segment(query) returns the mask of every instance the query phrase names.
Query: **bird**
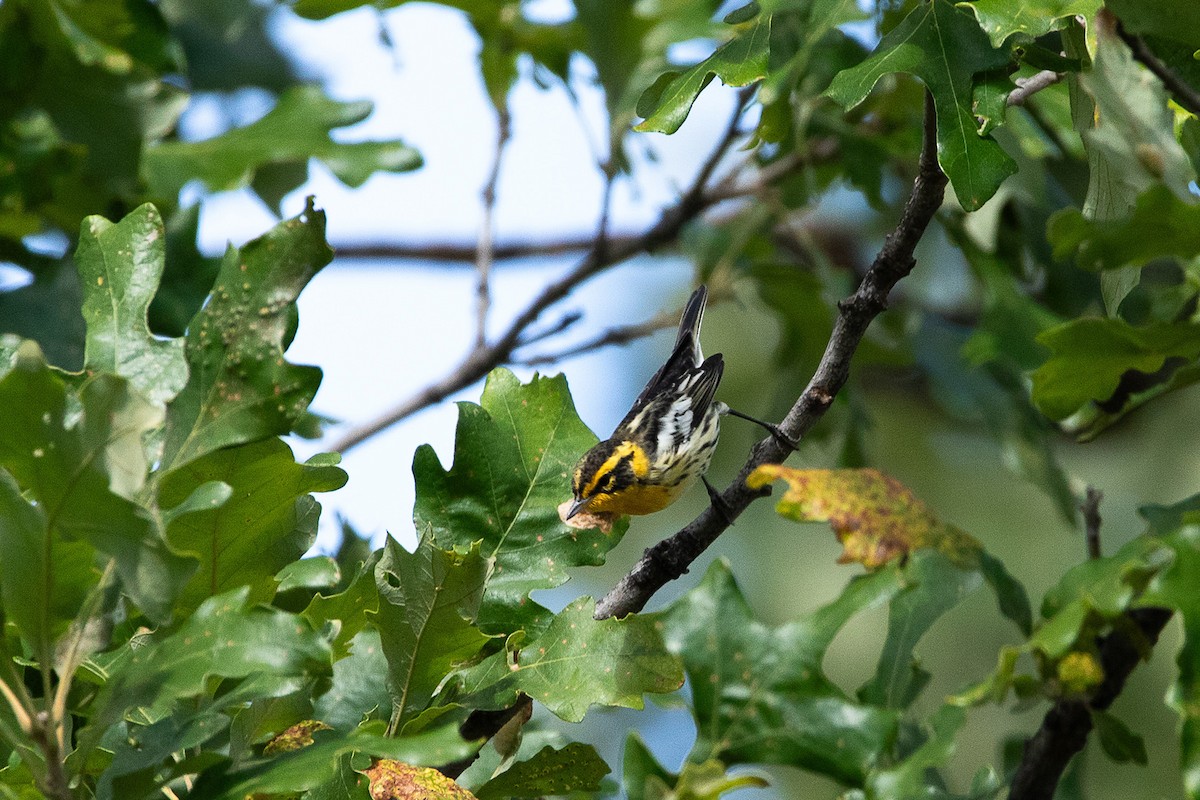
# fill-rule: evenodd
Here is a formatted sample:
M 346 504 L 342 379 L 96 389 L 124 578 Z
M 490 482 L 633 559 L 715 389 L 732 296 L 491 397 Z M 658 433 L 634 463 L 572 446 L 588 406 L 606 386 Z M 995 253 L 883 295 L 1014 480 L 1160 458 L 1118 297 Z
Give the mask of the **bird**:
M 581 513 L 616 516 L 652 514 L 674 503 L 697 478 L 703 481 L 715 509 L 729 519 L 729 514 L 716 490 L 705 476 L 718 442 L 721 417 L 728 414 L 756 422 L 793 449 L 797 446 L 776 426 L 733 410 L 714 397 L 725 367 L 721 353 L 704 358 L 698 336 L 709 293 L 702 284 L 692 293 L 682 313 L 676 342 L 666 361 L 651 378 L 610 437 L 594 445 L 580 458 L 572 477 L 573 502 L 565 507 L 564 522 Z

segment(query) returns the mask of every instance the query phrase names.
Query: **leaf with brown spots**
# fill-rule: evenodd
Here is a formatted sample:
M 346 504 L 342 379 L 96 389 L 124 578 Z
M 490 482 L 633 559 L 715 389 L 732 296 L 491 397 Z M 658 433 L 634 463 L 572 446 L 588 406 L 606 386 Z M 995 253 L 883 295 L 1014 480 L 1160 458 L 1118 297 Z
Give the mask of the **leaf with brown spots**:
M 382 759 L 363 772 L 369 777 L 369 792 L 372 800 L 475 800 L 475 795 L 460 786 L 453 780 L 435 769 L 419 767 L 388 759 Z
M 527 694 L 564 720 L 575 722 L 581 721 L 592 704 L 642 709 L 644 693 L 668 693 L 682 686 L 683 674 L 678 660 L 667 652 L 655 623 L 647 616 L 632 615 L 622 619 L 594 620 L 594 600 L 585 597 L 569 605 L 553 619 L 543 634 L 530 640 L 523 630 L 508 637 L 504 650 L 455 675 L 460 693 L 454 700 L 466 706 L 485 710 L 509 707 L 521 692 Z
M 489 376 L 479 404 L 460 402 L 453 466 L 445 470 L 432 448 L 424 445 L 415 453 L 413 470 L 416 481 L 415 523 L 418 531 L 430 531 L 434 543 L 443 549 L 469 547 L 474 541 L 482 541 L 482 556 L 494 559 L 477 620 L 483 632 L 509 634 L 521 628 L 535 634 L 549 623 L 552 613 L 528 597 L 532 591 L 557 587 L 567 580 L 569 567 L 602 564 L 608 551 L 619 542 L 629 523 L 620 519 L 608 530 L 598 528 L 576 529 L 561 521 L 557 507 L 571 496 L 571 475 L 577 458 L 598 440 L 577 416 L 564 377 L 536 377 L 524 385 L 509 370 L 496 369 Z
M 264 755 L 271 755 L 298 750 L 313 744 L 313 734 L 318 731 L 325 730 L 332 730 L 331 726 L 319 720 L 304 720 L 291 726 L 271 739 L 264 748 Z
M 775 507 L 781 515 L 800 522 L 829 521 L 844 549 L 838 563 L 858 562 L 870 569 L 876 569 L 894 558 L 906 556 L 921 548 L 930 547 L 940 550 L 956 563 L 972 563 L 980 550 L 978 542 L 963 531 L 939 521 L 922 501 L 900 482 L 875 469 L 797 469 L 771 464 L 758 467 L 747 479 L 747 485 L 757 490 L 780 478 L 788 483 L 788 490 Z
M 238 249 L 228 249 L 209 299 L 188 326 L 185 350 L 190 375 L 183 389 L 168 406 L 161 469 L 174 469 L 218 449 L 287 434 L 302 420 L 322 378 L 320 368 L 292 364 L 283 357 L 297 326 L 295 300 L 314 275 L 333 258 L 325 238 L 325 214 L 310 203 L 305 211 Z

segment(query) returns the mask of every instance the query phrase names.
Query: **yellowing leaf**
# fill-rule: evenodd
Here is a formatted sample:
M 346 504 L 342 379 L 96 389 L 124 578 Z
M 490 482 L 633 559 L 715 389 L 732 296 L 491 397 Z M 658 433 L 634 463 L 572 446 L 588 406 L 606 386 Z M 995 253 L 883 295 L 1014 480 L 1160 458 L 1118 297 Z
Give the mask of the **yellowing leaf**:
M 364 772 L 370 780 L 369 792 L 372 800 L 474 800 L 475 796 L 435 769 L 417 767 L 390 759 L 381 759 Z
M 757 490 L 778 479 L 788 482 L 788 490 L 777 506 L 777 511 L 784 516 L 801 522 L 828 521 L 844 548 L 838 563 L 858 562 L 870 569 L 875 569 L 895 558 L 925 547 L 937 549 L 959 565 L 975 562 L 981 549 L 977 541 L 961 530 L 939 521 L 923 502 L 899 481 L 875 469 L 798 469 L 777 465 L 761 465 L 747 479 L 747 485 Z

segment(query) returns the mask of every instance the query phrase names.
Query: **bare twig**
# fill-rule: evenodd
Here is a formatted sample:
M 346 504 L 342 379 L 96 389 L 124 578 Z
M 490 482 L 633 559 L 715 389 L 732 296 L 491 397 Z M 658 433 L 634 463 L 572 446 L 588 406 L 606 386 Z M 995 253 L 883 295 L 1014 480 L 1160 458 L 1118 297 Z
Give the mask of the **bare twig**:
M 673 327 L 678 324 L 679 313 L 673 315 L 662 313 L 638 324 L 613 327 L 590 340 L 557 352 L 541 354 L 516 359 L 516 363 L 526 366 L 539 366 L 558 362 L 564 359 L 616 345 L 623 345 L 650 335 L 660 330 Z
M 476 347 L 486 347 L 486 323 L 491 301 L 490 292 L 490 275 L 494 260 L 494 221 L 498 182 L 504 153 L 511 136 L 511 115 L 507 105 L 503 104 L 497 107 L 497 139 L 491 169 L 481 194 L 483 216 L 476 254 L 477 283 L 476 288 Z
M 1089 559 L 1095 560 L 1102 557 L 1100 534 L 1100 528 L 1102 520 L 1099 510 L 1100 503 L 1103 499 L 1103 492 L 1089 485 L 1086 490 L 1086 497 L 1079 507 L 1084 520 L 1086 540 Z
M 1134 58 L 1148 68 L 1154 75 L 1158 77 L 1179 105 L 1194 114 L 1200 115 L 1200 92 L 1185 81 L 1180 76 L 1157 57 L 1141 37 L 1126 30 L 1123 24 L 1118 21 L 1115 27 L 1116 33 L 1130 49 Z
M 798 442 L 824 414 L 848 378 L 851 358 L 871 321 L 886 308 L 889 291 L 915 267 L 914 249 L 942 202 L 947 179 L 937 163 L 936 122 L 932 97 L 926 94 L 923 142 L 914 188 L 895 229 L 889 235 L 857 290 L 839 304 L 839 313 L 825 351 L 811 381 L 780 425 L 785 436 Z M 640 610 L 659 588 L 683 574 L 691 564 L 761 492 L 749 489 L 745 479 L 758 465 L 781 462 L 788 454 L 788 448 L 774 437 L 768 437 L 756 444 L 734 482 L 721 493 L 723 513 L 710 508 L 677 533 L 649 549 L 631 571 L 597 605 L 596 618 L 619 617 Z
M 1049 70 L 1043 70 L 1026 78 L 1017 78 L 1015 82 L 1017 87 L 1008 96 L 1006 102 L 1007 106 L 1019 106 L 1024 104 L 1026 100 L 1034 94 L 1062 80 L 1065 74 Z
M 1093 725 L 1091 711 L 1107 709 L 1121 692 L 1129 675 L 1140 661 L 1148 646 L 1153 646 L 1172 615 L 1169 609 L 1155 607 L 1132 609 L 1125 614 L 1139 632 L 1133 634 L 1123 629 L 1115 629 L 1099 641 L 1100 662 L 1104 679 L 1089 701 L 1074 699 L 1062 699 L 1056 702 L 1047 713 L 1038 731 L 1026 743 L 1022 759 L 1014 776 L 1008 796 L 1009 800 L 1052 800 L 1061 776 L 1072 758 L 1083 748 Z
M 579 285 L 605 269 L 621 262 L 640 252 L 653 250 L 675 239 L 683 226 L 717 201 L 706 189 L 719 164 L 738 138 L 738 124 L 744 105 L 740 103 L 730 124 L 689 187 L 675 204 L 664 211 L 657 222 L 639 236 L 620 246 L 606 237 L 597 236 L 591 248 L 579 263 L 559 279 L 547 285 L 510 323 L 503 333 L 489 344 L 475 348 L 450 373 L 374 419 L 350 430 L 329 446 L 335 451 L 344 452 L 412 414 L 438 402 L 481 379 L 493 368 L 509 360 L 525 332 L 546 309 L 563 298 Z M 716 182 L 714 192 L 719 193 L 729 191 L 725 180 Z M 600 226 L 607 226 L 607 214 L 603 214 Z

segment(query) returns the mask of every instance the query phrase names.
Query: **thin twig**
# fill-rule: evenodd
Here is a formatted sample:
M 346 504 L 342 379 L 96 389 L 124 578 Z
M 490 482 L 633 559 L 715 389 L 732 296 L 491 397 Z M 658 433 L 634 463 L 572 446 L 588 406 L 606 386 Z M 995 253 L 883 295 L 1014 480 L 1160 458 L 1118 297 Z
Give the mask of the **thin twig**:
M 1057 72 L 1052 70 L 1043 70 L 1026 78 L 1017 78 L 1015 82 L 1017 87 L 1008 96 L 1005 103 L 1009 106 L 1022 106 L 1027 99 L 1036 93 L 1060 81 L 1065 77 L 1064 73 Z
M 1103 492 L 1089 485 L 1086 490 L 1085 500 L 1079 506 L 1084 520 L 1087 549 L 1089 558 L 1093 560 L 1101 558 L 1102 554 L 1100 535 L 1100 529 L 1102 521 L 1098 506 L 1103 499 Z
M 1074 699 L 1062 699 L 1056 702 L 1046 714 L 1038 731 L 1026 742 L 1022 759 L 1015 773 L 1008 795 L 1009 800 L 1052 800 L 1061 777 L 1070 761 L 1085 745 L 1093 724 L 1091 712 L 1107 710 L 1121 692 L 1129 675 L 1140 661 L 1147 649 L 1156 643 L 1159 635 L 1171 617 L 1171 611 L 1165 608 L 1147 607 L 1130 610 L 1125 615 L 1136 627 L 1137 633 L 1133 634 L 1123 629 L 1115 629 L 1099 641 L 1100 663 L 1104 679 L 1089 701 Z
M 620 326 L 615 326 L 590 340 L 557 352 L 540 354 L 516 359 L 515 362 L 525 366 L 538 366 L 555 363 L 571 357 L 616 345 L 623 345 L 648 336 L 660 330 L 672 327 L 678 324 L 679 314 L 671 315 L 663 313 L 637 324 Z
M 925 100 L 923 144 L 913 190 L 895 229 L 889 235 L 855 293 L 839 303 L 839 315 L 815 374 L 779 427 L 787 438 L 798 442 L 822 417 L 849 376 L 850 361 L 870 322 L 886 308 L 889 291 L 915 267 L 914 249 L 943 201 L 946 179 L 937 162 L 936 122 L 932 98 L 927 92 Z M 732 520 L 764 493 L 748 489 L 746 478 L 759 465 L 784 461 L 789 449 L 774 437 L 768 437 L 756 444 L 734 482 L 721 493 L 722 513 L 710 507 L 676 534 L 648 549 L 631 571 L 597 605 L 596 618 L 620 617 L 640 610 L 659 588 L 686 572 L 690 564 L 730 525 Z
M 483 218 L 476 254 L 477 283 L 476 288 L 476 347 L 486 347 L 486 323 L 491 302 L 490 289 L 490 275 L 494 260 L 495 211 L 497 196 L 497 187 L 504 153 L 511 136 L 511 113 L 506 103 L 497 107 L 497 139 L 491 169 L 481 194 Z
M 1119 20 L 1115 27 L 1116 33 L 1130 49 L 1134 58 L 1148 68 L 1153 74 L 1159 78 L 1178 104 L 1193 114 L 1200 115 L 1200 92 L 1185 81 L 1173 70 L 1157 57 L 1141 37 L 1126 30 Z
M 651 251 L 675 239 L 685 224 L 696 217 L 715 202 L 707 192 L 708 184 L 719 164 L 738 138 L 738 123 L 745 106 L 740 103 L 729 126 L 699 170 L 693 182 L 674 205 L 664 211 L 657 222 L 639 236 L 620 247 L 610 239 L 597 237 L 585 257 L 563 276 L 545 287 L 493 342 L 472 350 L 456 368 L 443 378 L 425 387 L 415 395 L 390 409 L 375 419 L 351 429 L 330 445 L 331 449 L 343 453 L 405 418 L 480 380 L 492 369 L 510 359 L 514 350 L 521 344 L 524 333 L 546 309 L 563 298 L 578 286 L 607 268 L 622 262 L 640 252 Z M 716 191 L 727 191 L 726 181 L 717 181 Z M 602 225 L 607 224 L 604 214 Z

